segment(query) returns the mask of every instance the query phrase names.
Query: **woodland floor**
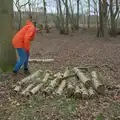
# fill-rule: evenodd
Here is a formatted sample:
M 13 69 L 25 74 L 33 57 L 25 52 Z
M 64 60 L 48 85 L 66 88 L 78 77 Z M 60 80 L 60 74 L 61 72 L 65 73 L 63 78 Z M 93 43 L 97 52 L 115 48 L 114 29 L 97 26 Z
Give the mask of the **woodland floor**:
M 84 35 L 80 32 L 76 32 L 73 36 L 68 35 L 61 35 L 56 31 L 53 30 L 51 33 L 42 35 L 38 34 L 34 42 L 32 42 L 31 58 L 51 58 L 55 59 L 55 62 L 51 63 L 34 64 L 30 64 L 30 68 L 31 72 L 35 72 L 39 69 L 57 71 L 65 70 L 65 67 L 69 67 L 90 64 L 94 64 L 101 65 L 106 64 L 112 68 L 113 68 L 115 72 L 111 71 L 108 69 L 104 69 L 106 73 L 105 81 L 106 80 L 109 86 L 113 86 L 107 90 L 107 95 L 98 97 L 94 100 L 79 100 L 69 99 L 64 97 L 58 98 L 54 98 L 45 97 L 40 94 L 34 96 L 29 98 L 25 98 L 13 93 L 13 89 L 11 87 L 11 82 L 14 82 L 8 77 L 2 77 L 4 78 L 0 83 L 0 120 L 120 120 L 120 94 L 116 95 L 118 90 L 113 88 L 114 86 L 120 84 L 120 73 L 119 75 L 120 69 L 120 37 L 118 36 L 115 38 L 110 37 L 108 40 L 101 38 L 96 38 L 95 34 L 94 34 L 89 30 L 84 31 Z M 19 78 L 17 80 L 21 80 L 22 75 L 19 75 Z

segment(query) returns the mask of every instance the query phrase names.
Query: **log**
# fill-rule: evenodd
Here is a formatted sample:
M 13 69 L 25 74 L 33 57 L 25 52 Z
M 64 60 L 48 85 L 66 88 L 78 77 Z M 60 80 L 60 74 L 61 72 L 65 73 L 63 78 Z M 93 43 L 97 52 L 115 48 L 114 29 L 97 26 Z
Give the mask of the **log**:
M 36 71 L 34 74 L 33 74 L 21 80 L 20 84 L 26 83 L 30 81 L 31 79 L 32 81 L 40 76 L 41 70 Z
M 74 69 L 73 69 L 75 73 L 76 73 L 78 77 L 85 86 L 85 87 L 89 88 L 91 85 L 91 80 L 87 77 L 86 77 L 84 73 L 80 71 L 76 66 Z
M 67 93 L 69 97 L 73 95 L 74 91 L 75 91 L 74 86 L 73 86 L 71 81 L 69 81 L 67 85 Z
M 21 94 L 27 96 L 29 91 L 30 91 L 30 89 L 36 84 L 32 83 L 29 85 L 28 86 Z
M 33 88 L 30 92 L 33 96 L 35 94 L 43 87 L 43 83 L 40 83 L 40 84 Z
M 98 77 L 96 71 L 92 71 L 91 73 L 92 79 L 92 83 L 93 87 L 97 92 L 99 94 L 105 94 L 105 87 L 98 79 Z
M 56 92 L 58 95 L 61 95 L 63 91 L 66 86 L 66 80 L 63 80 L 59 86 Z M 67 67 L 64 74 L 64 77 L 67 77 L 69 73 L 69 71 Z
M 33 88 L 35 84 L 39 83 L 41 80 L 40 78 L 36 78 L 36 80 L 32 83 L 29 85 L 28 86 L 24 91 L 23 89 L 23 92 L 21 94 L 26 96 L 29 95 L 30 88 L 31 90 Z
M 55 77 L 55 79 L 51 81 L 50 85 L 48 87 L 47 86 L 45 90 L 42 91 L 46 94 L 51 94 L 54 89 L 60 82 L 61 81 L 57 79 L 62 77 L 60 72 L 59 74 L 58 72 L 57 77 L 56 79 Z
M 17 85 L 18 86 L 15 86 L 14 90 L 15 92 L 19 92 L 21 90 L 21 86 Z
M 34 95 L 35 94 L 43 87 L 43 85 L 47 82 L 50 75 L 49 73 L 46 73 L 45 77 L 43 78 L 42 83 L 39 84 L 30 91 L 30 93 Z
M 18 85 L 16 87 L 15 85 L 14 91 L 19 92 L 20 91 L 22 87 L 21 87 L 23 83 L 28 83 L 29 81 L 33 81 L 34 80 L 38 77 L 40 76 L 41 70 L 36 71 L 34 74 L 33 74 L 23 79 L 19 82 L 18 81 Z
M 88 90 L 90 100 L 91 99 L 92 99 L 96 97 L 96 94 L 92 87 L 91 86 Z
M 82 99 L 84 100 L 88 100 L 89 98 L 88 90 L 86 89 L 83 83 L 80 84 L 80 85 L 82 93 Z
M 99 70 L 98 72 L 98 78 L 102 84 L 105 84 L 103 85 L 107 86 L 107 81 L 104 80 L 104 76 Z
M 29 62 L 31 63 L 35 63 L 46 62 L 44 63 L 50 62 L 54 62 L 54 59 L 29 59 Z
M 77 86 L 76 85 L 74 94 L 75 98 L 82 98 L 82 94 L 81 90 L 79 86 Z

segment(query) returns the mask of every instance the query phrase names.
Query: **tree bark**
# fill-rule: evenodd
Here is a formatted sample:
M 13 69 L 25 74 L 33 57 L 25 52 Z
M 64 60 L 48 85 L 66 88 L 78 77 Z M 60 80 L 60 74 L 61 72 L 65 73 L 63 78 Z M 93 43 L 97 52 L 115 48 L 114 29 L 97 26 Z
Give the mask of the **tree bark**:
M 103 24 L 103 18 L 102 5 L 101 0 L 99 0 L 99 26 L 97 32 L 97 37 L 104 37 Z
M 62 12 L 61 4 L 61 0 L 58 0 L 59 7 L 60 15 L 60 34 L 64 34 L 65 31 L 64 26 L 64 18 Z
M 91 80 L 85 76 L 86 75 L 82 72 L 76 67 L 75 66 L 74 71 L 77 75 L 81 82 L 88 88 L 91 86 Z
M 118 1 L 119 0 L 116 0 L 116 4 L 115 2 L 116 6 L 115 4 L 116 8 L 117 9 L 113 9 L 113 0 L 110 0 L 110 9 L 111 23 L 111 31 L 110 32 L 111 36 L 116 37 L 116 19 L 115 21 L 116 17 L 116 16 L 119 10 Z M 115 12 L 114 13 L 114 11 L 115 11 Z
M 69 34 L 69 33 L 68 23 L 69 25 L 68 21 L 69 23 L 68 19 L 69 15 L 68 11 L 69 13 L 68 8 L 68 0 L 66 0 L 65 5 L 66 3 L 66 23 L 65 34 Z
M 63 80 L 60 84 L 56 92 L 58 95 L 61 95 L 63 91 L 66 86 L 66 80 Z M 67 77 L 69 73 L 69 71 L 67 67 L 64 74 L 64 77 Z
M 77 31 L 79 28 L 79 8 L 80 2 L 79 4 L 80 0 L 77 0 L 77 23 L 76 27 Z
M 105 87 L 98 79 L 98 77 L 96 71 L 92 71 L 91 76 L 92 74 L 92 83 L 93 87 L 97 92 L 99 94 L 103 94 L 104 96 L 105 92 Z
M 13 0 L 2 0 L 0 3 L 0 22 L 1 20 L 0 25 L 0 68 L 4 71 L 11 71 L 13 67 L 13 66 L 16 62 L 15 50 L 13 49 L 12 42 L 12 38 L 14 33 L 13 24 Z
M 90 28 L 90 0 L 88 0 L 88 28 Z
M 45 21 L 45 27 L 46 33 L 49 33 L 48 22 L 47 17 L 46 4 L 46 0 L 43 0 L 44 11 Z
M 49 73 L 46 73 L 44 79 L 43 77 L 42 83 L 39 84 L 33 88 L 30 92 L 32 95 L 36 94 L 43 86 L 48 80 L 48 79 L 50 75 Z

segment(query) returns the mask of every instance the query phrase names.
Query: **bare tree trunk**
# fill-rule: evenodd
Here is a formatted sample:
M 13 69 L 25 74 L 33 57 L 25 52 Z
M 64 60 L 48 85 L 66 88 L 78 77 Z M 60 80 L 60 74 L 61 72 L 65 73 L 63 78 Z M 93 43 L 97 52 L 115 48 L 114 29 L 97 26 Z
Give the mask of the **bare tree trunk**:
M 62 12 L 61 4 L 61 0 L 58 0 L 59 7 L 60 15 L 60 34 L 64 34 L 65 31 L 64 26 L 64 20 Z
M 45 25 L 46 33 L 49 33 L 48 23 L 47 19 L 47 15 L 46 6 L 46 2 L 47 1 L 43 0 L 44 9 L 45 21 Z
M 11 40 L 12 40 L 14 30 L 13 27 L 13 0 L 2 0 L 0 3 L 0 68 L 4 70 L 5 71 L 11 70 L 9 71 L 11 71 L 13 66 L 15 63 L 16 62 L 15 51 L 12 46 Z
M 90 0 L 88 0 L 88 28 L 90 28 Z
M 65 5 L 66 3 L 66 23 L 65 34 L 68 34 L 69 33 L 68 22 L 69 13 L 67 12 L 69 12 L 68 9 L 68 0 L 66 0 Z
M 83 6 L 81 0 L 78 2 L 80 2 L 81 8 L 82 16 L 83 28 L 85 28 L 85 17 L 83 9 Z
M 105 0 L 102 2 L 102 6 L 103 16 L 103 27 L 104 35 L 105 39 L 108 39 L 108 31 L 107 24 L 108 18 L 107 14 L 108 10 L 107 11 L 108 4 L 106 0 Z
M 97 37 L 104 37 L 103 24 L 103 18 L 102 5 L 101 0 L 99 0 L 99 26 L 97 32 Z
M 111 33 L 110 31 L 111 35 L 111 36 L 116 37 L 116 19 L 115 21 L 116 17 L 116 16 L 119 10 L 118 0 L 115 0 L 115 1 L 115 5 L 116 9 L 113 9 L 113 3 L 114 1 L 112 0 L 110 0 L 110 9 L 111 23 Z M 114 11 L 115 11 L 115 12 L 114 13 Z
M 77 23 L 76 28 L 78 31 L 79 27 L 79 4 L 80 0 L 77 0 Z

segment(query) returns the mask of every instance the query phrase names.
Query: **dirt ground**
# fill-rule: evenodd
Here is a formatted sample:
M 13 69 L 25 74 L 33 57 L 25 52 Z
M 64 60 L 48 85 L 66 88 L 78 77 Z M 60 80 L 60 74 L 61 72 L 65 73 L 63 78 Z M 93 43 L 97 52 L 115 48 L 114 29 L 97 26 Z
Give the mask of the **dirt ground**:
M 51 33 L 47 34 L 44 33 L 42 37 L 38 32 L 35 40 L 31 44 L 32 46 L 30 54 L 30 58 L 53 58 L 55 61 L 51 63 L 30 64 L 30 68 L 31 72 L 35 72 L 39 69 L 45 70 L 60 71 L 64 71 L 66 66 L 70 67 L 84 65 L 88 64 L 93 65 L 98 64 L 96 65 L 101 65 L 105 64 L 111 67 L 113 70 L 107 69 L 109 68 L 104 68 L 105 74 L 106 72 L 105 81 L 107 82 L 106 95 L 102 96 L 93 100 L 78 100 L 66 98 L 65 96 L 57 97 L 58 98 L 46 97 L 40 93 L 34 96 L 27 98 L 22 97 L 18 94 L 13 93 L 12 87 L 10 83 L 12 82 L 8 77 L 4 77 L 4 80 L 0 84 L 0 120 L 120 120 L 120 90 L 115 88 L 116 85 L 120 84 L 120 73 L 119 75 L 120 69 L 120 37 L 118 36 L 115 38 L 110 38 L 106 40 L 102 38 L 96 38 L 95 34 L 90 31 L 84 31 L 84 34 L 77 32 L 73 35 L 60 35 L 57 30 L 52 30 Z M 21 74 L 17 80 L 20 80 L 22 76 Z

